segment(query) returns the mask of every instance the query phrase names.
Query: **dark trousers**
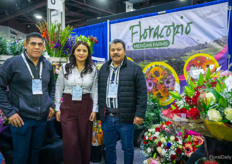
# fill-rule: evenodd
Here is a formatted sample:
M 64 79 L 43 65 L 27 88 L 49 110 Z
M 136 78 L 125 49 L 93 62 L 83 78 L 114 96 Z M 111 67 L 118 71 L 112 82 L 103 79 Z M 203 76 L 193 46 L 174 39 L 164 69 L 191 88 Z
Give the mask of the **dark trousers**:
M 91 153 L 92 131 L 92 126 L 93 124 L 89 119 L 93 107 L 93 103 L 92 99 L 89 94 L 84 94 L 82 97 L 82 101 L 72 101 L 72 96 L 69 94 L 64 94 L 63 101 L 60 108 L 61 112 L 61 120 L 63 139 L 63 156 L 64 164 L 89 164 L 90 162 Z
M 22 117 L 24 124 L 22 127 L 15 127 L 11 126 L 11 131 L 13 142 L 14 151 L 13 158 L 13 164 L 26 164 L 27 162 L 31 164 L 39 164 L 39 153 L 43 142 L 46 129 L 47 121 L 46 119 L 38 121 Z

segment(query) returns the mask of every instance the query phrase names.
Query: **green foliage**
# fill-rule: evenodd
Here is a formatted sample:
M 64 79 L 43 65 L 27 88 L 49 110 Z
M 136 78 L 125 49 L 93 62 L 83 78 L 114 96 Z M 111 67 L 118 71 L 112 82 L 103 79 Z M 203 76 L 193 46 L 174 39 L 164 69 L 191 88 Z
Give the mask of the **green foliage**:
M 16 56 L 14 55 L 19 55 L 23 52 L 25 48 L 24 47 L 24 40 L 17 41 L 19 40 L 15 39 L 10 40 L 12 41 L 7 41 L 5 37 L 5 34 L 4 33 L 0 35 L 0 54 L 5 55 L 11 55 Z
M 0 36 L 0 54 L 6 55 L 7 53 L 8 55 L 7 46 L 7 40 L 5 39 L 5 35 L 3 32 Z
M 146 113 L 145 112 L 145 117 L 143 122 L 143 126 L 145 129 L 149 129 L 154 123 L 159 123 L 160 121 L 160 113 L 163 108 L 162 107 L 159 103 L 158 99 L 155 98 L 151 95 L 148 96 L 148 97 Z
M 204 83 L 204 79 L 202 73 L 200 73 L 198 83 L 199 86 L 202 86 Z
M 13 40 L 9 42 L 8 45 L 8 53 L 9 55 L 13 55 L 14 56 L 19 55 L 25 50 L 24 45 L 24 40 L 19 41 Z

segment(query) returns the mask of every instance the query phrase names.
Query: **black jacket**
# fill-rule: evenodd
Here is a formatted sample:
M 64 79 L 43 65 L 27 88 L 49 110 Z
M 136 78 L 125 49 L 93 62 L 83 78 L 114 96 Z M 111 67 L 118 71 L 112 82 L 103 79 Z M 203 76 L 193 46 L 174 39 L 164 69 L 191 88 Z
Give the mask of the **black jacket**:
M 42 79 L 42 87 L 43 95 L 32 95 L 32 78 L 26 65 L 21 55 L 19 55 L 6 60 L 0 69 L 0 108 L 8 119 L 13 114 L 17 113 L 22 116 L 36 120 L 40 120 L 46 118 L 48 115 L 49 107 L 54 107 L 54 95 L 55 89 L 53 69 L 53 65 L 42 56 L 41 56 L 39 62 L 43 62 Z M 39 78 L 40 65 L 38 62 L 37 68 L 30 59 L 26 56 L 29 65 L 35 78 Z M 6 94 L 6 89 L 9 85 L 9 101 Z
M 119 79 L 118 96 L 118 106 L 120 117 L 120 122 L 125 123 L 133 123 L 134 118 L 135 116 L 144 118 L 146 109 L 147 101 L 147 90 L 144 75 L 140 66 L 126 59 L 126 56 L 125 58 L 122 65 L 120 69 Z M 104 121 L 106 106 L 106 93 L 107 81 L 110 71 L 110 64 L 112 60 L 110 60 L 104 64 L 101 68 L 99 75 L 98 86 L 98 98 L 99 112 L 99 116 L 101 121 Z

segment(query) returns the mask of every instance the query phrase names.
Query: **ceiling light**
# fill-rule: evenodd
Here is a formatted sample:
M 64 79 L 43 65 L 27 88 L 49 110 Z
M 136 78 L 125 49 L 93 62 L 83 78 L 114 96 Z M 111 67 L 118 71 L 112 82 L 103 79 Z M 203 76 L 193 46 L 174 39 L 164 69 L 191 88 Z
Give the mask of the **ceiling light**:
M 33 16 L 37 19 L 42 19 L 44 17 L 40 16 L 42 15 L 36 14 Z

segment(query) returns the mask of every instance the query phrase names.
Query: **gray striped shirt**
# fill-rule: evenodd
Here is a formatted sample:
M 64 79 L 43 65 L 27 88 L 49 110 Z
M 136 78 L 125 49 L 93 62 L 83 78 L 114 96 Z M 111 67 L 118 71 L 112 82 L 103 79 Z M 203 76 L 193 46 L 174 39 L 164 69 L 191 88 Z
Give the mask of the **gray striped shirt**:
M 118 97 L 116 98 L 108 98 L 108 93 L 109 85 L 112 83 L 119 85 L 119 77 L 120 69 L 123 63 L 123 60 L 120 65 L 116 68 L 113 66 L 113 62 L 111 62 L 110 67 L 110 73 L 108 77 L 107 83 L 106 96 L 106 104 L 107 108 L 118 108 Z

